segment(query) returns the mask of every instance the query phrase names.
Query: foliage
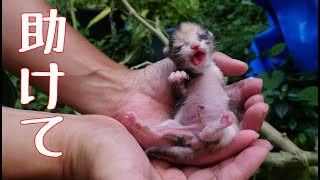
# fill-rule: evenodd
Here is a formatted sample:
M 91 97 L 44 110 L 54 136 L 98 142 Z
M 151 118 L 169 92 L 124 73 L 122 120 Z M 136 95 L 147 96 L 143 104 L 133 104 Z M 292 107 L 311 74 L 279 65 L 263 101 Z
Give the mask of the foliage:
M 108 2 L 109 4 L 109 0 L 70 0 L 73 1 L 74 5 L 77 7 L 86 7 L 90 8 L 99 7 L 104 7 Z
M 318 76 L 317 72 L 299 72 L 294 69 L 293 61 L 290 56 L 288 56 L 283 66 L 276 66 L 275 70 L 268 72 L 262 72 L 256 76 L 262 79 L 264 85 L 262 91 L 265 101 L 269 106 L 269 111 L 266 120 L 274 127 L 281 132 L 283 132 L 300 148 L 307 151 L 317 151 L 318 133 L 318 115 L 317 111 L 318 107 L 318 84 L 317 86 Z M 276 177 L 286 176 L 286 172 L 290 171 L 290 168 L 284 168 L 280 169 L 269 167 L 264 169 L 257 177 L 264 179 L 267 177 L 273 179 Z M 285 43 L 280 43 L 275 45 L 268 51 L 263 53 L 263 56 L 271 58 L 275 57 L 281 53 L 285 48 Z M 292 174 L 291 179 L 303 178 L 304 179 L 311 179 L 310 175 L 307 170 L 295 169 L 294 172 L 300 172 L 297 174 Z M 278 152 L 280 147 L 274 147 L 273 151 Z
M 216 46 L 217 50 L 225 53 L 234 58 L 241 59 L 247 58 L 248 53 L 248 49 L 254 36 L 261 32 L 267 28 L 267 20 L 264 12 L 261 8 L 254 4 L 249 1 L 241 0 L 227 0 L 223 1 L 209 0 L 200 3 L 199 11 L 200 15 L 195 18 L 196 21 L 201 22 L 213 32 L 215 36 L 217 42 Z
M 154 26 L 156 19 L 159 19 L 160 27 L 165 34 L 170 34 L 167 30 L 174 27 L 183 21 L 193 21 L 201 23 L 215 34 L 216 40 L 216 49 L 238 59 L 244 59 L 248 54 L 248 48 L 253 37 L 267 27 L 267 21 L 264 13 L 262 9 L 249 1 L 241 0 L 231 1 L 217 0 L 185 0 L 187 1 L 175 0 L 162 1 L 154 0 L 143 0 L 139 1 L 133 0 L 128 1 L 143 18 Z M 119 9 L 122 13 L 122 18 L 126 23 L 125 27 L 114 32 L 112 35 L 129 39 L 129 41 L 121 41 L 126 44 L 120 44 L 124 53 L 120 53 L 122 57 L 115 56 L 117 62 L 125 62 L 127 66 L 133 66 L 148 61 L 154 62 L 164 57 L 162 53 L 163 44 L 153 36 L 151 32 L 128 14 L 120 1 L 107 1 L 105 7 L 111 7 L 111 12 Z M 108 50 L 104 52 L 108 55 L 113 51 L 104 47 L 106 46 L 110 47 L 106 40 L 113 37 L 106 37 L 101 39 L 97 39 L 90 41 L 99 47 L 97 48 Z M 75 0 L 74 3 L 76 7 L 76 2 L 85 6 L 85 2 L 89 5 L 93 3 L 93 0 Z M 78 22 L 77 24 L 78 29 L 83 29 Z M 100 17 L 97 21 L 102 20 L 106 15 Z M 59 11 L 66 11 L 65 9 L 61 9 L 58 6 Z M 67 12 L 75 11 L 69 8 Z M 70 7 L 65 5 L 63 8 Z M 112 47 L 117 48 L 116 45 Z M 95 23 L 93 21 L 91 25 Z
M 66 7 L 68 3 L 73 3 L 74 6 L 79 7 L 85 7 L 89 8 L 100 7 L 104 7 L 108 2 L 109 4 L 109 0 L 48 0 L 49 3 L 54 7 L 58 8 L 60 13 L 65 11 L 68 10 L 68 7 Z M 62 13 L 65 14 L 67 13 Z
M 30 96 L 34 96 L 35 98 L 35 100 L 26 105 L 22 105 L 20 102 L 20 86 L 21 82 L 19 78 L 11 74 L 6 72 L 10 79 L 12 83 L 16 89 L 18 95 L 18 99 L 17 99 L 15 104 L 15 108 L 20 109 L 28 110 L 41 111 L 56 113 L 70 114 L 74 114 L 75 112 L 73 109 L 58 101 L 57 104 L 56 108 L 54 110 L 50 110 L 46 109 L 48 102 L 49 98 L 48 95 L 45 94 L 35 88 L 31 86 L 30 85 L 29 92 Z
M 277 66 L 275 70 L 269 73 L 265 72 L 259 74 L 258 77 L 263 80 L 264 85 L 262 93 L 265 101 L 269 106 L 269 111 L 266 120 L 272 124 L 277 129 L 282 132 L 286 132 L 287 136 L 296 144 L 301 148 L 305 150 L 314 151 L 318 133 L 318 116 L 317 112 L 318 106 L 318 90 L 317 83 L 318 77 L 317 72 L 299 72 L 294 69 L 293 61 L 290 56 L 288 56 L 284 65 L 282 66 Z M 264 53 L 266 57 L 274 57 L 281 53 L 285 48 L 285 43 L 279 43 L 272 47 L 269 51 Z

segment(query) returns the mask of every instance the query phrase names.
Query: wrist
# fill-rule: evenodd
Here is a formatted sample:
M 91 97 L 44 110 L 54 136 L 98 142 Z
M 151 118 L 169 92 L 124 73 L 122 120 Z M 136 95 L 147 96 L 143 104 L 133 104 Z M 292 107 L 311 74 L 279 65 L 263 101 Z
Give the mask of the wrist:
M 128 177 L 127 172 L 129 167 L 131 168 L 137 161 L 132 161 L 128 158 L 126 158 L 127 154 L 123 154 L 123 152 L 127 152 L 127 148 L 131 147 L 131 153 L 137 153 L 133 150 L 137 149 L 140 151 L 140 147 L 124 126 L 123 126 L 117 121 L 107 116 L 95 115 L 81 115 L 77 123 L 73 125 L 68 133 L 67 148 L 65 163 L 63 169 L 63 177 L 75 179 L 107 179 L 111 178 L 116 179 L 120 176 Z M 143 154 L 143 150 L 139 153 Z M 148 163 L 147 157 L 146 162 Z
M 81 76 L 69 76 L 63 77 L 65 81 L 61 81 L 61 85 L 59 89 L 59 99 L 61 99 L 67 104 L 72 107 L 79 112 L 83 114 L 102 114 L 112 116 L 115 109 L 120 98 L 126 94 L 130 88 L 133 77 L 133 71 L 124 66 L 121 65 L 117 66 L 111 66 L 113 67 L 106 66 L 93 70 L 86 74 Z
M 65 157 L 65 153 L 67 149 L 66 144 L 67 130 L 66 126 L 69 126 L 70 118 L 75 116 L 69 115 L 63 115 L 64 119 L 65 120 L 55 126 L 46 133 L 43 140 L 43 144 L 45 148 L 51 151 L 59 151 L 63 153 L 62 156 L 56 158 L 44 156 L 38 152 L 35 146 L 35 136 L 39 131 L 41 127 L 43 127 L 44 123 L 28 124 L 23 126 L 19 123 L 22 120 L 51 117 L 59 115 L 34 111 L 20 110 L 2 107 L 3 119 L 2 129 L 3 131 L 3 154 L 2 152 L 3 177 L 13 178 L 42 177 L 42 178 L 49 177 L 61 177 Z

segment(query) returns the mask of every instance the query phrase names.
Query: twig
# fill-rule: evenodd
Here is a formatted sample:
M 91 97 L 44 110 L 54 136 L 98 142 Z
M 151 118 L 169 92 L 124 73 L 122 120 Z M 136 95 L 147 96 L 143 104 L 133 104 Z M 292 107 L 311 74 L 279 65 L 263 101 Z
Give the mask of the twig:
M 298 147 L 284 134 L 282 134 L 267 122 L 263 122 L 260 132 L 265 135 L 268 140 L 273 144 L 277 145 L 278 146 L 283 150 L 288 152 L 297 153 L 302 150 Z
M 317 153 L 308 152 L 304 152 L 304 158 L 298 155 L 293 153 L 287 152 L 282 151 L 282 152 L 270 152 L 267 158 L 264 162 L 263 165 L 278 167 L 305 167 L 304 161 L 308 161 L 309 165 L 312 166 L 317 165 L 318 161 L 318 157 Z
M 161 40 L 164 45 L 168 45 L 168 40 L 166 36 L 161 32 L 161 30 L 155 28 L 146 21 L 141 17 L 138 14 L 132 7 L 128 2 L 127 0 L 121 0 L 121 1 L 127 9 L 129 11 L 129 15 L 134 17 L 135 18 L 142 24 L 145 26 L 151 31 Z
M 149 65 L 154 64 L 152 62 L 146 61 L 142 63 L 135 66 L 133 66 L 129 69 L 138 69 L 146 66 Z
M 74 4 L 74 0 L 71 0 L 69 1 L 70 5 L 69 4 L 71 11 L 70 11 L 72 22 L 73 27 L 75 30 L 79 30 L 77 28 L 76 18 Z
M 318 170 L 317 163 L 313 163 L 314 161 L 318 162 L 318 157 L 317 153 L 313 153 L 312 155 L 312 159 L 309 159 L 310 152 L 307 152 L 302 150 L 297 146 L 283 133 L 281 133 L 267 122 L 263 122 L 262 128 L 261 128 L 260 132 L 265 135 L 268 140 L 273 144 L 277 145 L 279 147 L 283 150 L 294 154 L 294 158 L 295 156 L 299 159 L 304 161 L 308 163 L 308 166 L 314 166 L 309 168 L 310 173 L 315 176 L 318 176 Z M 275 164 L 286 163 L 289 165 L 288 166 L 298 160 L 291 157 L 283 159 L 284 157 L 281 157 L 278 161 L 280 162 L 277 162 L 277 158 L 273 158 L 270 156 L 279 156 L 277 155 L 272 155 L 272 153 L 270 153 L 267 158 L 265 163 L 263 164 Z M 276 161 L 272 163 L 271 161 Z

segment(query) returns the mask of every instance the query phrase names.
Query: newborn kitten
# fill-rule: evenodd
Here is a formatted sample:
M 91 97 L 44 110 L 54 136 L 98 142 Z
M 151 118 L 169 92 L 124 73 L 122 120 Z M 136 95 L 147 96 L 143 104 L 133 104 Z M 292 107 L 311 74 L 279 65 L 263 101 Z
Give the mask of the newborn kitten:
M 164 50 L 175 64 L 178 70 L 176 72 L 172 72 L 168 79 L 173 85 L 180 99 L 176 105 L 174 118 L 165 121 L 159 125 L 154 127 L 149 127 L 142 125 L 142 121 L 133 113 L 129 113 L 126 117 L 127 119 L 126 126 L 133 126 L 147 134 L 154 137 L 158 137 L 159 142 L 146 150 L 147 155 L 175 162 L 191 161 L 201 153 L 211 153 L 228 145 L 239 130 L 239 121 L 243 118 L 236 103 L 230 99 L 224 89 L 223 75 L 219 68 L 215 65 L 212 55 L 214 51 L 214 39 L 213 34 L 198 24 L 189 22 L 183 22 L 172 34 L 169 41 L 169 46 Z

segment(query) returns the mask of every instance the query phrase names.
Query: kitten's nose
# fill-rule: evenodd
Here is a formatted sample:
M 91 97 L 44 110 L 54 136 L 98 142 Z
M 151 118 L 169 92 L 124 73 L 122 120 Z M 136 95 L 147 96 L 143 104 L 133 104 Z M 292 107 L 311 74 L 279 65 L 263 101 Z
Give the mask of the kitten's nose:
M 191 45 L 191 49 L 196 50 L 198 50 L 200 46 L 200 44 L 198 43 L 192 43 Z

